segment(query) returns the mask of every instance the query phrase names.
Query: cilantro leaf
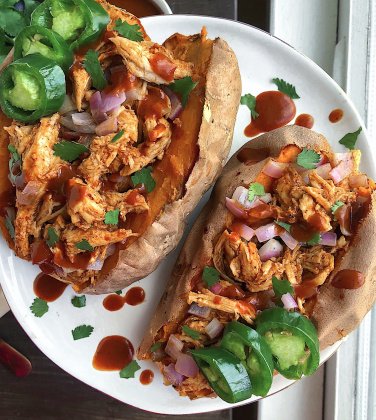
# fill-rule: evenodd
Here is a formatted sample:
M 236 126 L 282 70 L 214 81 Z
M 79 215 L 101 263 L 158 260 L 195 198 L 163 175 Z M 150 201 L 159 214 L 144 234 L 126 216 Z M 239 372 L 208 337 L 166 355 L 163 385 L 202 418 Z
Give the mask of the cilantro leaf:
M 73 339 L 76 340 L 89 337 L 92 333 L 94 329 L 92 326 L 88 325 L 82 325 L 75 328 L 75 329 L 71 331 L 72 333 Z
M 338 202 L 335 202 L 333 206 L 331 208 L 332 214 L 335 215 L 335 214 L 338 209 L 339 208 L 343 205 L 346 204 L 341 201 L 336 201 Z M 336 220 L 335 218 L 334 220 Z
M 167 86 L 172 91 L 180 94 L 183 108 L 184 109 L 188 101 L 191 92 L 196 86 L 198 82 L 193 82 L 191 76 L 187 76 L 183 78 L 178 80 L 177 80 Z
M 17 176 L 21 174 L 21 170 L 22 166 L 21 156 L 17 151 L 15 147 L 9 144 L 8 147 L 9 152 L 10 150 L 11 156 L 9 160 L 9 174 L 11 179 L 15 184 L 15 180 Z M 18 173 L 16 174 L 14 173 L 14 169 L 15 165 L 20 161 L 20 169 Z
M 213 267 L 205 266 L 207 267 L 204 267 L 202 279 L 206 282 L 208 287 L 210 288 L 211 287 L 216 283 L 218 282 L 220 275 L 219 271 L 217 270 Z
M 288 83 L 282 79 L 276 78 L 272 79 L 272 81 L 276 84 L 279 91 L 285 94 L 291 98 L 292 99 L 299 99 L 300 97 L 296 92 L 296 90 L 294 86 Z
M 315 164 L 319 163 L 320 159 L 320 154 L 316 153 L 313 149 L 308 149 L 304 147 L 302 151 L 297 157 L 297 164 L 302 167 L 306 169 L 316 169 L 316 165 Z
M 290 283 L 287 279 L 285 280 L 279 280 L 277 277 L 273 276 L 272 281 L 273 290 L 277 298 L 281 298 L 284 294 L 289 293 L 292 295 L 294 294 L 294 290 Z
M 117 19 L 115 22 L 115 26 L 114 28 L 119 34 L 125 38 L 138 42 L 143 41 L 144 38 L 140 26 L 136 24 L 132 25 L 125 21 L 123 23 L 121 19 Z
M 261 184 L 257 182 L 254 182 L 250 184 L 248 191 L 248 200 L 251 201 L 253 200 L 256 195 L 262 196 L 266 194 L 265 193 L 264 186 Z
M 291 226 L 291 225 L 287 223 L 281 222 L 274 220 L 274 223 L 282 227 L 287 231 L 290 232 Z
M 256 111 L 256 97 L 248 93 L 248 94 L 243 95 L 241 98 L 240 103 L 247 106 L 250 110 L 252 119 L 256 119 L 259 115 Z
M 314 237 L 305 243 L 308 245 L 313 246 L 319 244 L 322 240 L 322 239 L 319 233 L 317 233 L 313 236 Z
M 150 350 L 151 353 L 155 351 L 156 349 L 162 345 L 163 344 L 159 341 L 153 345 Z
M 59 238 L 54 228 L 50 227 L 48 230 L 48 235 L 49 239 L 46 240 L 47 245 L 51 248 L 52 248 L 56 245 L 55 244 L 59 242 Z
M 15 230 L 13 224 L 8 215 L 6 215 L 5 218 L 5 223 L 11 237 L 13 240 L 15 237 Z
M 86 296 L 84 295 L 80 295 L 82 296 L 74 296 L 71 300 L 71 302 L 74 307 L 81 308 L 86 306 Z
M 115 292 L 115 294 L 120 295 L 122 294 L 122 290 L 119 290 Z
M 121 130 L 115 135 L 114 136 L 111 141 L 111 143 L 115 143 L 116 142 L 124 135 L 124 131 L 126 130 L 123 129 Z
M 147 194 L 154 190 L 156 186 L 156 182 L 152 176 L 151 171 L 152 173 L 152 166 L 142 168 L 140 171 L 135 172 L 131 177 L 134 187 L 135 187 L 140 184 L 145 184 L 147 190 Z
M 43 316 L 44 314 L 48 312 L 49 308 L 47 302 L 39 298 L 35 298 L 31 306 L 30 307 L 31 312 L 35 315 L 34 316 L 39 318 Z
M 135 376 L 134 377 L 135 372 L 141 369 L 141 368 L 137 362 L 136 360 L 133 360 L 119 372 L 120 377 L 125 379 L 134 378 Z
M 109 211 L 105 214 L 105 216 L 104 223 L 108 225 L 117 225 L 119 221 L 119 216 L 120 210 L 118 207 L 117 209 Z
M 54 155 L 59 157 L 62 159 L 67 161 L 71 163 L 78 159 L 81 154 L 90 151 L 85 145 L 81 144 L 71 141 L 61 141 L 53 145 Z
M 81 239 L 83 240 L 79 243 L 75 243 L 76 248 L 77 248 L 84 251 L 93 251 L 94 249 L 86 239 Z
M 360 128 L 356 131 L 355 132 L 346 134 L 339 142 L 341 144 L 348 148 L 350 150 L 354 150 L 355 144 L 360 133 L 362 131 L 362 127 L 358 127 Z
M 25 26 L 28 26 L 29 22 L 23 13 L 13 7 L 6 7 L 1 9 L 0 18 L 0 28 L 4 30 L 5 33 L 14 38 Z
M 85 56 L 83 61 L 83 65 L 85 69 L 90 76 L 92 80 L 93 86 L 98 90 L 103 90 L 106 85 L 108 84 L 104 76 L 104 73 L 102 69 L 98 58 L 100 53 L 92 49 L 89 49 Z
M 183 325 L 182 328 L 185 333 L 189 336 L 195 340 L 198 340 L 200 338 L 200 334 L 199 332 L 192 329 L 186 325 Z

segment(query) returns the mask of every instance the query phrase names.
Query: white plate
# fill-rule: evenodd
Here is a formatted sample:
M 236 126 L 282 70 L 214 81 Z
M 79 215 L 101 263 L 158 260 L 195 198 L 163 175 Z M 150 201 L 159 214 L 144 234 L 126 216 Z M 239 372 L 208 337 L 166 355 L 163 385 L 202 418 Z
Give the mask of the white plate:
M 10 306 L 17 319 L 34 342 L 49 358 L 66 371 L 80 380 L 124 402 L 151 412 L 170 414 L 182 414 L 206 412 L 232 407 L 219 399 L 204 399 L 193 401 L 180 397 L 171 387 L 163 386 L 161 375 L 151 362 L 140 362 L 142 369 L 149 368 L 155 372 L 154 382 L 147 386 L 140 385 L 138 371 L 135 379 L 120 379 L 118 372 L 99 372 L 92 367 L 92 358 L 98 344 L 103 337 L 116 334 L 126 336 L 137 347 L 156 307 L 177 256 L 178 250 L 169 256 L 152 275 L 138 283 L 146 292 L 146 302 L 136 307 L 126 306 L 118 312 L 107 312 L 102 305 L 103 296 L 87 296 L 87 306 L 80 309 L 73 307 L 70 301 L 74 294 L 71 288 L 67 289 L 61 298 L 49 305 L 49 312 L 41 318 L 34 317 L 29 308 L 35 297 L 33 290 L 33 281 L 38 272 L 37 268 L 15 256 L 1 238 L 0 247 L 1 283 Z M 327 74 L 311 61 L 286 44 L 266 33 L 246 25 L 227 20 L 204 17 L 170 15 L 145 18 L 143 22 L 148 33 L 154 41 L 161 42 L 176 31 L 187 35 L 197 33 L 205 25 L 210 38 L 221 37 L 227 41 L 238 57 L 243 83 L 243 94 L 248 93 L 255 95 L 268 90 L 276 90 L 276 86 L 270 81 L 274 77 L 281 78 L 294 85 L 301 99 L 295 100 L 298 114 L 309 113 L 315 118 L 314 130 L 323 134 L 337 151 L 347 150 L 337 142 L 347 133 L 356 131 L 363 124 L 357 112 L 345 94 Z M 248 140 L 242 132 L 250 120 L 250 111 L 244 106 L 240 106 L 231 154 Z M 359 137 L 357 145 L 363 152 L 362 170 L 370 175 L 374 175 L 370 148 L 364 130 Z M 71 331 L 82 323 L 94 326 L 94 331 L 89 338 L 73 341 Z M 338 107 L 344 111 L 344 118 L 338 124 L 331 124 L 328 119 L 329 113 Z M 271 393 L 275 393 L 293 382 L 278 376 L 274 380 Z M 321 353 L 321 362 L 325 361 L 337 348 L 339 344 Z M 190 227 L 207 197 L 206 195 L 190 219 Z

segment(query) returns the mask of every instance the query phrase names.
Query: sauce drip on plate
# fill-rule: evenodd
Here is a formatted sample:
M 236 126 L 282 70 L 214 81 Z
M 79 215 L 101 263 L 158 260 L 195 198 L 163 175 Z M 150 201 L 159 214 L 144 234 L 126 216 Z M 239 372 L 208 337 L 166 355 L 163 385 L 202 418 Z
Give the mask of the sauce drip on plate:
M 134 354 L 134 349 L 132 343 L 127 338 L 116 335 L 108 336 L 102 339 L 99 343 L 93 358 L 92 364 L 95 369 L 102 371 L 119 371 L 121 370 L 132 361 Z
M 332 123 L 336 123 L 340 121 L 342 119 L 343 115 L 343 111 L 340 109 L 334 109 L 329 115 L 329 121 Z
M 52 302 L 56 300 L 61 296 L 68 285 L 67 283 L 64 283 L 44 273 L 40 273 L 35 279 L 33 285 L 33 289 L 36 296 L 42 299 L 47 302 Z
M 295 125 L 301 126 L 310 129 L 313 127 L 314 123 L 314 119 L 311 115 L 307 114 L 301 114 L 296 118 L 295 123 Z
M 145 292 L 143 288 L 139 287 L 132 287 L 126 294 L 124 297 L 116 294 L 112 294 L 108 296 L 103 300 L 103 304 L 104 308 L 110 311 L 115 311 L 119 310 L 126 304 L 134 306 L 141 304 L 145 299 Z
M 152 382 L 154 377 L 154 373 L 150 370 L 149 369 L 142 371 L 140 377 L 140 383 L 143 385 L 148 385 Z

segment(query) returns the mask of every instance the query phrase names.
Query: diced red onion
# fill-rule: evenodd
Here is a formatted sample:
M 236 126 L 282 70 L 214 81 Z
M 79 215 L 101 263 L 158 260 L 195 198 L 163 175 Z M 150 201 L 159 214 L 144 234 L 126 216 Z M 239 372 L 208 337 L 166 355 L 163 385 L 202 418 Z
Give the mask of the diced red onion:
M 198 316 L 202 318 L 207 319 L 209 316 L 211 312 L 211 308 L 203 306 L 199 306 L 196 302 L 193 302 L 190 307 L 188 311 L 189 314 Z
M 345 153 L 335 153 L 333 156 L 333 165 L 336 166 L 342 161 L 353 161 L 353 156 L 351 152 L 347 152 Z
M 59 113 L 63 115 L 69 112 L 77 110 L 77 106 L 76 105 L 72 99 L 70 95 L 66 95 L 64 100 L 63 104 L 59 110 Z
M 331 164 L 329 163 L 327 163 L 317 167 L 316 172 L 318 175 L 324 179 L 330 179 L 330 175 L 329 174 L 332 168 Z
M 248 196 L 249 192 L 248 189 L 242 186 L 238 186 L 235 190 L 231 199 L 238 203 L 243 207 L 246 208 L 244 209 L 250 208 L 251 203 L 252 202 L 248 200 Z
M 211 339 L 213 339 L 220 335 L 224 327 L 217 318 L 213 318 L 213 319 L 205 328 L 206 333 L 208 334 Z
M 284 163 L 276 162 L 275 160 L 271 159 L 270 159 L 265 166 L 262 171 L 264 173 L 274 178 L 279 178 L 282 174 L 283 170 L 289 165 L 288 163 Z
M 298 308 L 298 306 L 296 302 L 290 293 L 285 293 L 287 294 L 282 295 L 281 300 L 283 304 L 285 309 L 291 309 Z
M 221 286 L 220 282 L 216 282 L 216 283 L 208 289 L 214 294 L 218 295 L 223 289 L 222 284 Z
M 103 111 L 106 112 L 113 110 L 115 108 L 119 108 L 125 100 L 127 95 L 123 92 L 119 92 L 118 94 L 105 94 L 102 90 L 101 94 L 103 105 Z
M 334 183 L 338 183 L 344 179 L 351 173 L 353 169 L 353 165 L 352 161 L 348 160 L 347 161 L 343 160 L 335 167 L 329 172 L 329 174 Z
M 192 378 L 196 377 L 199 371 L 199 369 L 193 358 L 190 354 L 187 354 L 181 353 L 178 358 L 176 362 L 175 367 L 176 372 L 186 377 Z
M 340 225 L 340 229 L 343 235 L 348 236 L 352 236 L 351 232 L 349 232 L 344 224 L 344 223 L 346 219 L 346 214 L 348 210 L 349 205 L 343 205 L 341 206 L 340 206 L 336 213 L 336 215 Z
M 337 237 L 336 233 L 332 232 L 325 232 L 320 235 L 321 237 L 320 245 L 333 246 L 335 246 L 337 242 Z
M 166 353 L 175 360 L 177 360 L 178 356 L 180 355 L 181 351 L 183 348 L 183 342 L 177 338 L 174 334 L 171 334 L 167 343 L 165 350 Z
M 296 246 L 297 246 L 299 242 L 294 238 L 292 236 L 288 231 L 284 231 L 280 236 L 281 238 L 289 249 L 294 250 Z
M 227 208 L 235 217 L 239 218 L 243 218 L 243 219 L 247 217 L 247 211 L 246 213 L 245 209 L 241 208 L 231 199 L 227 197 L 226 198 L 226 206 Z
M 171 91 L 171 90 L 164 86 L 162 89 L 166 94 L 169 97 L 171 105 L 171 111 L 169 117 L 172 120 L 176 119 L 179 116 L 183 109 L 183 107 L 180 99 L 175 92 Z
M 244 224 L 239 224 L 239 225 L 236 230 L 240 235 L 243 238 L 249 242 L 254 235 L 255 231 L 251 228 L 248 226 Z
M 104 107 L 101 94 L 98 90 L 90 97 L 89 103 L 90 101 L 90 106 L 91 112 L 93 117 L 97 123 L 100 123 L 108 119 L 108 115 L 104 112 Z
M 29 360 L 24 356 L 8 344 L 4 342 L 4 341 L 0 339 L 0 361 L 18 377 L 26 377 L 31 371 L 31 364 Z
M 80 133 L 87 133 L 85 134 L 95 133 L 95 124 L 94 124 L 79 126 L 73 123 L 72 119 L 72 115 L 69 113 L 60 118 L 60 124 L 66 127 L 70 130 Z
M 87 270 L 92 270 L 97 271 L 101 270 L 104 264 L 104 259 L 102 260 L 101 261 L 100 256 L 98 256 L 98 257 L 94 263 L 87 266 Z
M 322 154 L 320 154 L 320 159 L 318 163 L 313 163 L 316 167 L 317 168 L 323 165 L 323 160 L 324 162 L 325 156 Z
M 176 386 L 180 386 L 184 379 L 184 376 L 177 372 L 176 372 L 174 363 L 170 363 L 169 365 L 164 367 L 164 374 L 168 380 L 171 384 Z
M 99 136 L 105 136 L 109 134 L 117 132 L 118 128 L 117 122 L 117 118 L 116 117 L 112 117 L 98 125 L 95 129 L 96 134 Z
M 72 114 L 72 123 L 78 126 L 84 126 L 94 124 L 93 116 L 86 112 L 78 112 L 80 113 L 76 113 Z
M 270 223 L 268 224 L 260 227 L 255 230 L 254 233 L 256 236 L 259 242 L 264 242 L 277 236 L 277 225 L 274 223 Z
M 350 175 L 349 178 L 349 184 L 351 188 L 362 187 L 366 187 L 368 184 L 368 180 L 367 175 L 363 174 L 357 174 L 355 175 Z
M 16 200 L 18 204 L 26 205 L 26 206 L 35 204 L 38 200 L 38 198 L 39 192 L 41 188 L 41 184 L 35 181 L 29 181 Z
M 274 239 L 271 239 L 263 245 L 259 250 L 259 254 L 261 261 L 266 261 L 274 257 L 279 257 L 281 253 L 283 250 L 283 246 L 278 241 Z
M 266 195 L 260 196 L 260 200 L 267 204 L 268 202 L 269 204 L 272 200 L 272 195 L 269 193 L 264 194 Z

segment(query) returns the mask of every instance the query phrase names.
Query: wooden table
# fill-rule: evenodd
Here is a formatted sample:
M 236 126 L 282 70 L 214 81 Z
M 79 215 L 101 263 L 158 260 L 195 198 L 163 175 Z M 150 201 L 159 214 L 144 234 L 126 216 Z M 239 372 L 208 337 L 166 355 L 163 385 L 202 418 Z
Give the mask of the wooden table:
M 30 420 L 87 419 L 114 419 L 118 420 L 180 418 L 179 416 L 166 416 L 151 414 L 124 404 L 82 383 L 66 373 L 47 358 L 34 344 L 18 324 L 11 312 L 0 319 L 0 337 L 29 358 L 33 367 L 31 374 L 27 378 L 20 379 L 16 377 L 2 365 L 0 365 L 0 420 L 26 419 Z M 264 2 L 253 0 L 168 0 L 173 12 L 183 14 L 196 14 L 222 17 L 241 20 L 268 30 L 269 16 Z M 188 420 L 199 419 L 212 420 L 216 419 L 233 420 L 243 419 L 252 420 L 257 418 L 257 404 L 252 404 L 235 409 L 199 415 L 190 415 L 183 417 Z

